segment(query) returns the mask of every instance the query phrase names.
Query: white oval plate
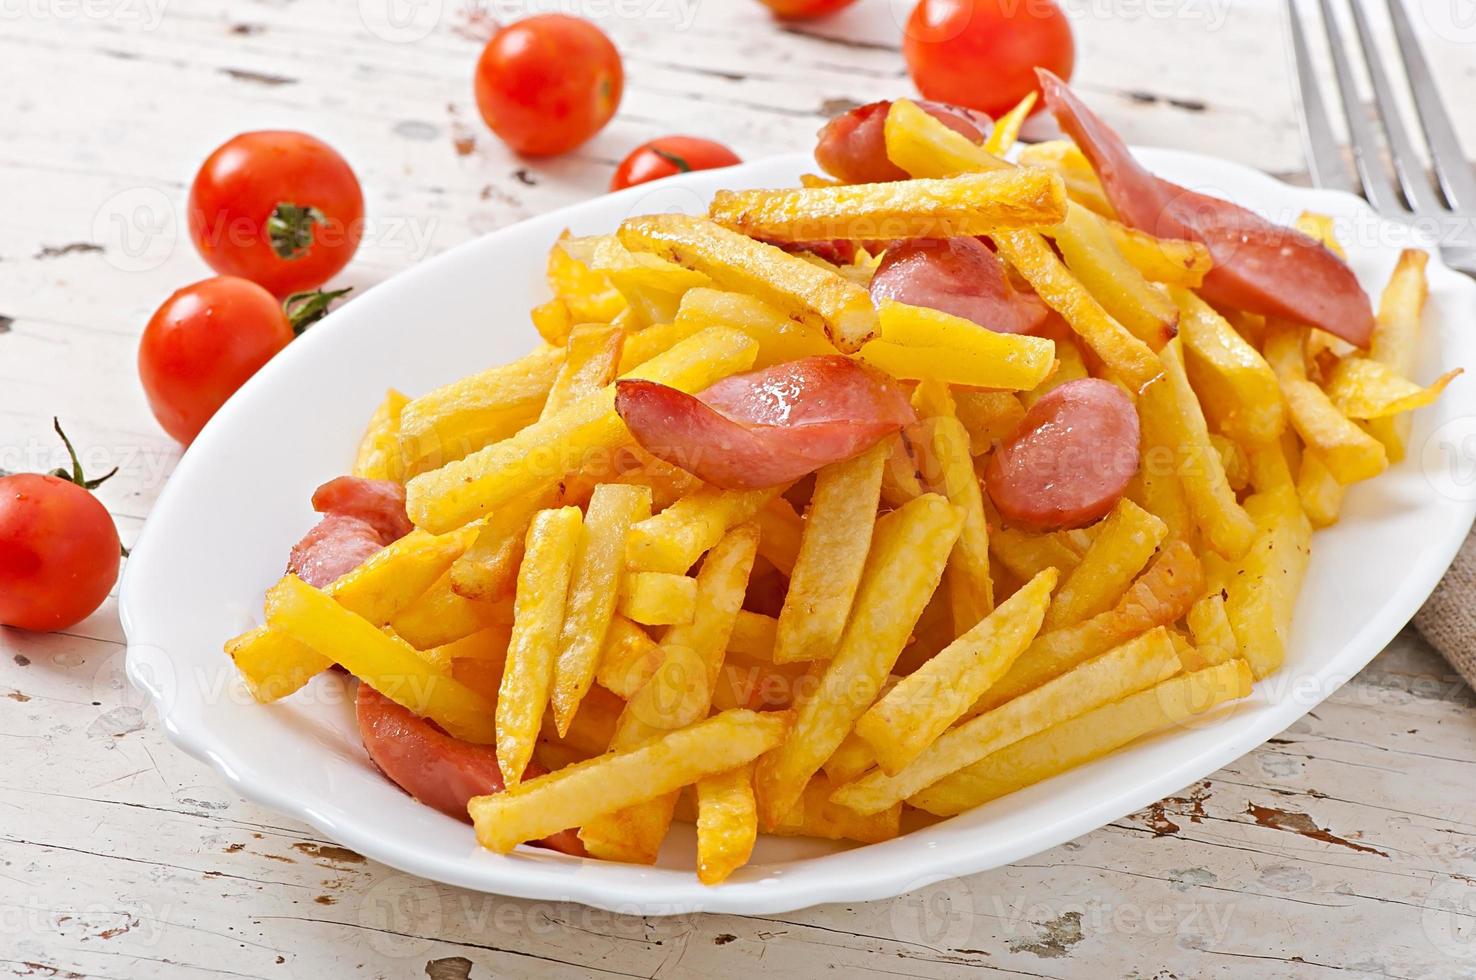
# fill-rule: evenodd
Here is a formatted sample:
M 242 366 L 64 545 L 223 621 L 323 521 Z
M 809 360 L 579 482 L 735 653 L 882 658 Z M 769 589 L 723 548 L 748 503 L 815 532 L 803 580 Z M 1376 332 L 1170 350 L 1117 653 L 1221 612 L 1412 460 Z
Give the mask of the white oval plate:
M 812 162 L 794 154 L 715 172 L 700 172 L 598 198 L 467 243 L 374 288 L 318 324 L 249 382 L 212 421 L 183 459 L 158 501 L 128 564 L 120 596 L 130 679 L 153 699 L 171 740 L 211 765 L 243 795 L 307 822 L 327 836 L 381 862 L 424 877 L 497 894 L 586 904 L 634 914 L 697 912 L 773 913 L 824 902 L 873 900 L 1019 860 L 1102 826 L 1207 775 L 1286 728 L 1364 666 L 1403 626 L 1437 583 L 1476 515 L 1471 445 L 1476 444 L 1476 383 L 1459 378 L 1434 408 L 1418 413 L 1409 460 L 1349 492 L 1341 524 L 1317 534 L 1284 668 L 1241 705 L 973 811 L 878 845 L 848 849 L 816 842 L 763 838 L 751 863 L 720 888 L 703 887 L 694 878 L 692 828 L 677 825 L 655 868 L 577 859 L 529 848 L 504 857 L 480 850 L 469 827 L 415 803 L 372 768 L 357 737 L 346 683 L 325 675 L 282 704 L 253 704 L 221 649 L 222 641 L 259 621 L 262 592 L 281 574 L 289 547 L 315 520 L 307 499 L 318 484 L 348 470 L 359 431 L 389 385 L 413 394 L 524 353 L 537 341 L 526 311 L 546 297 L 542 271 L 547 250 L 563 227 L 580 234 L 608 232 L 629 214 L 680 209 L 699 213 L 716 189 L 792 186 Z M 1362 284 L 1376 297 L 1411 232 L 1381 220 L 1354 196 L 1289 187 L 1246 167 L 1184 153 L 1144 150 L 1143 162 L 1169 179 L 1246 204 L 1287 224 L 1304 208 L 1333 213 Z M 1418 375 L 1425 382 L 1452 366 L 1476 367 L 1476 285 L 1433 259 Z

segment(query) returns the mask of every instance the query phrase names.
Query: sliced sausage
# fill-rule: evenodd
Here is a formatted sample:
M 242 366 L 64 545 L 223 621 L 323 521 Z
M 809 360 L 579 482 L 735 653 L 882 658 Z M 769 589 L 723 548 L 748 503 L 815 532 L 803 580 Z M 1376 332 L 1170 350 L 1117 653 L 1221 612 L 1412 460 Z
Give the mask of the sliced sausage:
M 405 512 L 405 489 L 401 484 L 386 480 L 374 480 L 351 476 L 342 476 L 325 483 L 314 492 L 312 502 L 314 509 L 321 513 L 355 517 L 375 527 L 388 544 L 409 533 L 413 527 Z
M 948 239 L 917 239 L 897 243 L 886 251 L 870 283 L 870 293 L 875 303 L 885 299 L 951 313 L 999 333 L 1030 333 L 1044 321 L 1048 312 L 1046 306 L 1034 295 L 1017 290 L 1008 280 L 1002 261 L 990 248 L 971 236 Z
M 371 760 L 380 771 L 418 801 L 452 817 L 469 822 L 467 803 L 475 796 L 503 792 L 504 784 L 494 747 L 459 741 L 373 689 L 369 684 L 360 682 L 356 702 L 356 715 L 363 743 Z M 566 830 L 539 842 L 543 846 L 575 855 L 585 854 L 574 830 Z M 546 771 L 531 762 L 525 774 L 529 779 Z
M 734 490 L 756 489 L 789 483 L 828 464 L 853 457 L 916 418 L 903 391 L 894 381 L 850 358 L 834 355 L 804 358 L 760 371 L 725 378 L 696 396 L 651 381 L 631 380 L 617 382 L 616 409 L 638 443 L 650 453 L 718 486 Z
M 1081 148 L 1100 177 L 1106 195 L 1124 222 L 1161 237 L 1197 240 L 1206 246 L 1215 262 L 1200 291 L 1210 303 L 1293 320 L 1318 327 L 1360 347 L 1367 347 L 1376 322 L 1369 298 L 1346 263 L 1319 242 L 1291 228 L 1279 225 L 1229 201 L 1188 190 L 1154 176 L 1137 162 L 1118 135 L 1099 119 L 1058 76 L 1037 68 L 1046 103 L 1067 135 Z
M 1136 409 L 1127 394 L 1109 381 L 1087 378 L 1064 383 L 1041 397 L 1026 414 L 1017 429 L 990 458 L 985 474 L 985 486 L 1000 515 L 1010 524 L 1038 531 L 1083 527 L 1106 515 L 1121 497 L 1139 466 L 1139 422 Z
M 291 550 L 287 570 L 312 586 L 323 588 L 361 564 L 384 547 L 386 543 L 375 527 L 359 518 L 336 514 L 325 517 L 304 536 Z
M 909 175 L 889 159 L 886 152 L 884 127 L 891 100 L 883 100 L 858 107 L 831 119 L 818 133 L 815 154 L 816 161 L 825 172 L 846 183 L 872 183 L 906 179 Z M 973 110 L 930 101 L 917 101 L 917 105 L 955 131 L 981 144 L 993 125 L 988 117 Z

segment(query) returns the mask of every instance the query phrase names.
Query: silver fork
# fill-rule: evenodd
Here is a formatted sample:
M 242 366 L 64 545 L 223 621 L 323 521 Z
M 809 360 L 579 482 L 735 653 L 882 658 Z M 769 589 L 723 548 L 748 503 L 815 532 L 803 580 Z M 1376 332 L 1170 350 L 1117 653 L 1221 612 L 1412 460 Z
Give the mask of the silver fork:
M 1476 278 L 1476 178 L 1461 149 L 1423 53 L 1413 34 L 1402 0 L 1386 0 L 1404 72 L 1435 176 L 1432 182 L 1403 121 L 1360 0 L 1347 0 L 1383 130 L 1382 146 L 1369 107 L 1359 95 L 1352 68 L 1357 54 L 1346 44 L 1330 0 L 1318 0 L 1333 59 L 1335 77 L 1348 129 L 1358 180 L 1353 182 L 1328 119 L 1297 9 L 1297 0 L 1287 0 L 1293 51 L 1299 81 L 1303 134 L 1311 173 L 1316 186 L 1360 193 L 1384 216 L 1434 229 L 1444 263 Z M 1393 173 L 1384 165 L 1384 146 L 1393 164 Z

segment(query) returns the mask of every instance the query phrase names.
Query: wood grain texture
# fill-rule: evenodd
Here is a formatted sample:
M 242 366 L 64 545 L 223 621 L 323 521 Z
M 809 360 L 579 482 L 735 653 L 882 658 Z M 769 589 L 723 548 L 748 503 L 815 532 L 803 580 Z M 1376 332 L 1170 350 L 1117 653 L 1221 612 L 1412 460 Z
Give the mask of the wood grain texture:
M 1120 822 L 1006 869 L 924 887 L 893 902 L 823 906 L 780 916 L 636 918 L 565 904 L 495 898 L 421 881 L 370 862 L 228 791 L 206 768 L 173 749 L 123 676 L 122 632 L 112 602 L 67 634 L 36 636 L 0 628 L 0 975 L 35 977 L 652 977 L 768 976 L 1290 977 L 1464 977 L 1476 973 L 1476 698 L 1410 632 L 1299 724 L 1231 766 Z M 848 105 L 908 91 L 893 13 L 908 3 L 868 0 L 827 23 L 778 27 L 750 0 L 586 0 L 624 52 L 629 86 L 619 119 L 569 157 L 533 164 L 507 154 L 477 120 L 467 79 L 489 22 L 451 0 L 394 8 L 385 0 L 109 1 L 98 4 L 25 3 L 0 8 L 0 448 L 0 469 L 43 469 L 62 462 L 48 420 L 60 414 L 91 470 L 122 469 L 100 494 L 131 543 L 178 455 L 150 418 L 133 370 L 137 333 L 170 289 L 208 274 L 180 232 L 183 197 L 198 160 L 233 132 L 264 127 L 306 128 L 338 147 L 357 167 L 370 203 L 369 235 L 343 283 L 363 288 L 458 242 L 601 191 L 626 148 L 665 131 L 718 136 L 749 158 L 804 146 L 825 116 Z M 1078 28 L 1080 86 L 1131 141 L 1218 153 L 1283 175 L 1302 171 L 1279 5 L 1185 0 L 1163 5 L 1110 0 L 1069 5 Z M 1439 79 L 1449 93 L 1476 77 L 1476 39 L 1434 18 L 1420 20 Z M 1468 147 L 1476 144 L 1476 115 L 1458 114 Z M 492 3 L 503 14 L 550 4 Z M 418 9 L 404 29 L 385 17 Z

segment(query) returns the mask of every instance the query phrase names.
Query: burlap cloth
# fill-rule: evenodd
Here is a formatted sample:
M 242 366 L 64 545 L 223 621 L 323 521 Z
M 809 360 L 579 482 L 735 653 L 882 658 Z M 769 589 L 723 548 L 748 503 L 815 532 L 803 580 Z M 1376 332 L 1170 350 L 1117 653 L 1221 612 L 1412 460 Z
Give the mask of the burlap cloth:
M 1465 541 L 1447 573 L 1414 619 L 1415 626 L 1430 644 L 1440 652 L 1471 686 L 1476 687 L 1476 530 Z

